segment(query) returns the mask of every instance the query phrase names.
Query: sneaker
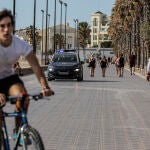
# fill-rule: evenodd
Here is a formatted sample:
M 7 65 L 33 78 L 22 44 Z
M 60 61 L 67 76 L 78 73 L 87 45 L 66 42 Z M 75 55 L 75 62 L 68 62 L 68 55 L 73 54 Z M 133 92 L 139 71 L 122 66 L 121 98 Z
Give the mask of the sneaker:
M 19 140 L 19 145 L 22 146 L 23 145 L 23 141 L 21 137 Z M 14 141 L 15 139 L 16 141 L 17 135 L 17 133 L 13 133 L 13 137 L 12 135 Z
M 27 145 L 31 145 L 32 144 L 31 140 L 28 136 L 24 136 L 24 141 Z M 19 140 L 19 145 L 22 146 L 23 144 L 23 139 L 21 137 Z M 13 135 L 13 139 L 14 141 L 17 137 L 17 133 L 14 133 Z

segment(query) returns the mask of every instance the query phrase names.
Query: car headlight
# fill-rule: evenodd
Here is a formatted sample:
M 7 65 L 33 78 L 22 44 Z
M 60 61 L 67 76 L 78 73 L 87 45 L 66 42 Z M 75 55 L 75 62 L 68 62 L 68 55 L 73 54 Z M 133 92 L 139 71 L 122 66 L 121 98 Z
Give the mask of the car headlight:
M 79 72 L 80 70 L 81 69 L 77 68 L 73 71 Z
M 53 66 L 49 66 L 48 70 L 51 72 L 52 71 L 54 71 L 54 67 Z

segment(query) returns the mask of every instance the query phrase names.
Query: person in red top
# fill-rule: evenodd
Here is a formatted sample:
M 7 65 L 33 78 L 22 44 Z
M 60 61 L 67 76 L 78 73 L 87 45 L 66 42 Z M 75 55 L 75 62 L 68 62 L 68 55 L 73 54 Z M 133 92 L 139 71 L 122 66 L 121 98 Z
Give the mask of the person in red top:
M 129 57 L 129 62 L 131 75 L 136 75 L 134 74 L 135 70 L 135 67 L 136 57 L 133 52 L 132 52 L 130 56 Z
M 118 76 L 119 71 L 119 67 L 118 69 L 119 63 L 119 58 L 117 54 L 116 57 L 114 61 L 116 69 L 116 70 Z

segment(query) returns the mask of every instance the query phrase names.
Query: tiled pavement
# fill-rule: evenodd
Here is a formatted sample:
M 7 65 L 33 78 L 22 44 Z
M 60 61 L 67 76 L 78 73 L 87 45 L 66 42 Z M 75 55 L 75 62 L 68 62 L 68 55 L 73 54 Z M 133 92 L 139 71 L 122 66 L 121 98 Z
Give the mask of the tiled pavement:
M 95 73 L 95 75 L 92 79 L 89 75 L 89 71 L 85 64 L 84 69 L 84 81 L 80 82 L 69 80 L 56 80 L 49 83 L 55 91 L 56 95 L 52 97 L 50 101 L 31 102 L 30 109 L 29 108 L 30 123 L 39 130 L 43 138 L 46 150 L 150 150 L 150 110 L 150 85 L 142 78 L 136 75 L 130 77 L 130 73 L 126 70 L 123 78 L 117 77 L 113 64 L 107 70 L 106 77 L 102 79 L 98 64 Z M 23 79 L 29 90 L 35 91 L 39 91 L 40 87 L 37 81 L 33 75 L 29 76 L 24 76 Z

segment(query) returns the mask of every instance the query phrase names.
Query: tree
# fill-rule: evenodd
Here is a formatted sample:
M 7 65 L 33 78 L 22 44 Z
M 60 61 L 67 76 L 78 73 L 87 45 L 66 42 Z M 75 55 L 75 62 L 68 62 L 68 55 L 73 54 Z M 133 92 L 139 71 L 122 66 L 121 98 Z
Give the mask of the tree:
M 33 30 L 34 28 L 31 24 L 29 27 L 25 28 L 27 37 L 29 38 L 27 40 L 32 46 L 33 42 Z M 36 45 L 39 45 L 41 40 L 41 36 L 40 36 L 37 28 L 35 28 L 35 37 Z
M 88 39 L 90 38 L 90 33 L 91 31 L 89 26 L 87 22 L 80 22 L 78 26 L 79 40 L 78 38 L 79 42 L 80 47 L 82 47 L 83 51 L 83 55 L 85 59 L 85 47 L 86 47 L 88 43 Z

